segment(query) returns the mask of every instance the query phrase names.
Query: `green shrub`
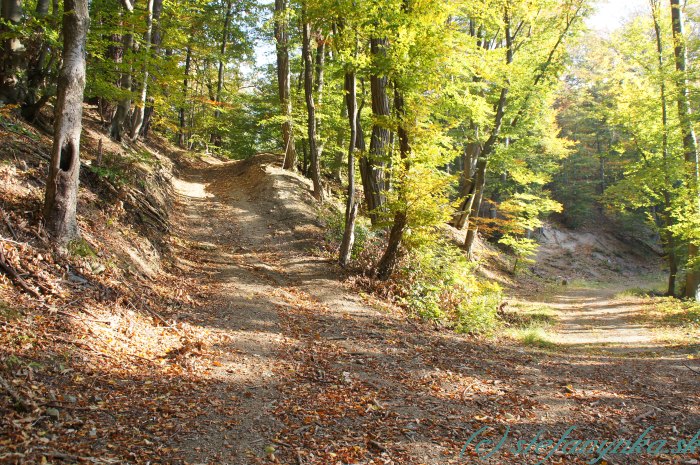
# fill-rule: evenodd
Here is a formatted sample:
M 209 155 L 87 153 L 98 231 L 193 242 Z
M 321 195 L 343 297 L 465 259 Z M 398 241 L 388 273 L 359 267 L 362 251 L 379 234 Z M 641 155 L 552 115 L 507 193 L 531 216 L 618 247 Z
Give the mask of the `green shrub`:
M 345 227 L 345 215 L 344 211 L 333 208 L 321 213 L 321 220 L 326 226 L 325 240 L 330 245 L 332 250 L 337 251 L 343 238 Z M 369 219 L 358 215 L 355 226 L 355 239 L 351 256 L 353 260 L 358 259 L 367 246 L 368 242 L 376 237 L 375 233 L 372 229 Z
M 462 250 L 443 240 L 438 240 L 412 249 L 406 258 L 401 272 L 397 277 L 397 284 L 402 294 L 401 303 L 424 318 L 442 322 L 452 327 L 458 332 L 475 334 L 480 333 L 488 333 L 496 327 L 498 322 L 497 311 L 502 299 L 501 289 L 497 284 L 480 280 L 475 275 L 475 265 L 466 258 Z

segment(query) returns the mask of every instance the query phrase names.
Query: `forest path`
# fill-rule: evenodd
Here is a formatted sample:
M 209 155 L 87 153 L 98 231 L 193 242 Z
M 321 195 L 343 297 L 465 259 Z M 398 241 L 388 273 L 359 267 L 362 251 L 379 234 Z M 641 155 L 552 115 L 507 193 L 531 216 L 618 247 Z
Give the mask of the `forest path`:
M 275 463 L 301 465 L 357 464 L 439 465 L 473 463 L 458 454 L 471 433 L 483 426 L 510 427 L 515 437 L 532 438 L 543 428 L 556 437 L 575 423 L 587 437 L 618 437 L 621 431 L 631 435 L 650 422 L 691 438 L 700 424 L 697 396 L 697 378 L 689 376 L 687 368 L 674 359 L 623 358 L 539 353 L 505 342 L 499 344 L 440 331 L 392 310 L 346 286 L 343 271 L 333 262 L 309 252 L 322 228 L 318 223 L 306 180 L 279 169 L 277 157 L 262 155 L 247 161 L 201 165 L 183 169 L 174 183 L 178 194 L 175 231 L 180 243 L 175 252 L 180 267 L 200 281 L 203 297 L 189 319 L 226 337 L 209 377 L 207 397 L 197 400 L 213 405 L 210 414 L 195 419 L 199 431 L 186 437 L 173 437 L 174 447 L 184 453 L 185 462 L 171 460 L 166 463 L 253 465 Z M 517 458 L 498 455 L 478 463 L 536 463 L 535 454 Z M 649 464 L 648 456 L 624 457 L 627 464 Z M 585 463 L 587 457 L 574 457 L 566 463 Z
M 657 352 L 666 350 L 663 344 L 659 343 L 653 328 L 643 322 L 643 314 L 649 302 L 640 297 L 625 294 L 635 280 L 626 279 L 625 281 L 558 287 L 555 292 L 546 293 L 538 299 L 525 299 L 531 305 L 537 305 L 554 310 L 557 322 L 550 338 L 557 345 L 564 348 L 582 348 L 607 351 L 623 354 L 634 352 Z

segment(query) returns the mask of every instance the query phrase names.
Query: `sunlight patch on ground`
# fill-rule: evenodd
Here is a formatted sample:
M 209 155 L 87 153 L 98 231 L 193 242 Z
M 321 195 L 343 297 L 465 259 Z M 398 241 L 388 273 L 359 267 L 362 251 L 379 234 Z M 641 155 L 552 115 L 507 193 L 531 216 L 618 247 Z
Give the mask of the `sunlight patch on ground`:
M 182 195 L 193 198 L 211 198 L 215 196 L 206 191 L 206 185 L 201 183 L 188 182 L 177 178 L 173 178 L 172 181 L 174 187 L 177 192 Z

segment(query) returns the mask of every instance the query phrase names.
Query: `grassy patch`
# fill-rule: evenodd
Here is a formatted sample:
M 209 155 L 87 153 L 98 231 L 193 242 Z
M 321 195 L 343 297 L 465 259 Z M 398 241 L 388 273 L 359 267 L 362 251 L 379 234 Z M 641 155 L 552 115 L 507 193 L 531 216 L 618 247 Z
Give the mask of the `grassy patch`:
M 551 335 L 550 330 L 557 322 L 557 315 L 555 310 L 545 304 L 533 302 L 517 302 L 507 311 L 501 315 L 501 319 L 505 327 L 504 334 L 509 338 L 517 341 L 527 346 L 550 349 L 556 346 Z
M 514 310 L 510 310 L 503 314 L 502 319 L 508 324 L 522 328 L 533 326 L 550 326 L 555 324 L 557 320 L 555 310 L 545 304 L 526 302 L 519 302 L 513 305 Z
M 696 344 L 700 341 L 700 303 L 686 300 L 682 300 L 670 297 L 646 297 L 642 313 L 637 317 L 638 322 L 647 325 L 652 328 L 657 342 L 668 345 L 685 346 Z
M 537 325 L 527 327 L 512 329 L 508 331 L 511 337 L 516 340 L 527 346 L 548 349 L 556 348 L 556 343 L 552 341 L 552 339 L 545 327 Z

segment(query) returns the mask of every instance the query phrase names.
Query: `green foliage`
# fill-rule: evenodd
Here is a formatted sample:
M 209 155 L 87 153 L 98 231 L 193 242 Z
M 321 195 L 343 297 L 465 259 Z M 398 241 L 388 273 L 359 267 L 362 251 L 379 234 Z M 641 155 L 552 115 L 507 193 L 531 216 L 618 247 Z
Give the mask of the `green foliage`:
M 401 287 L 403 304 L 424 318 L 439 321 L 451 326 L 458 332 L 474 334 L 491 332 L 497 325 L 497 311 L 502 299 L 501 289 L 497 284 L 479 280 L 473 273 L 475 265 L 468 261 L 460 249 L 444 241 L 438 241 L 412 249 L 404 264 L 396 283 Z
M 81 238 L 78 238 L 68 243 L 67 248 L 70 254 L 74 256 L 85 258 L 92 257 L 97 257 L 97 255 L 88 242 Z
M 516 337 L 525 345 L 545 349 L 551 349 L 557 346 L 553 341 L 542 326 L 536 325 L 519 330 L 516 334 Z
M 499 241 L 499 243 L 509 248 L 515 257 L 513 268 L 513 273 L 517 273 L 520 267 L 527 264 L 531 264 L 535 262 L 532 257 L 536 255 L 539 246 L 536 241 L 528 238 L 519 238 L 509 235 L 504 235 Z
M 327 209 L 325 213 L 321 215 L 321 221 L 326 225 L 325 240 L 335 252 L 342 241 L 345 225 L 345 217 L 343 211 L 334 208 L 332 209 Z M 372 229 L 368 218 L 364 217 L 358 217 L 356 222 L 355 231 L 355 240 L 351 254 L 351 259 L 357 260 L 365 250 L 369 243 L 377 239 L 376 231 Z

